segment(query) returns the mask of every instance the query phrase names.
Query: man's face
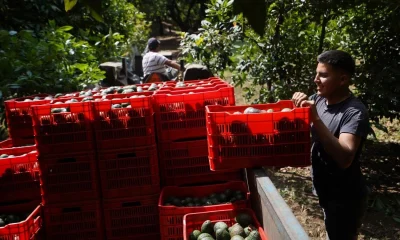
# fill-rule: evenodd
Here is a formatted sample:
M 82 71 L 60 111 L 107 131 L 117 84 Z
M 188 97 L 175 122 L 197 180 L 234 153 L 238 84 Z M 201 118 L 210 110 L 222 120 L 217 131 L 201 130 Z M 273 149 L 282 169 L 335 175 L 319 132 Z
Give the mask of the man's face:
M 338 89 L 342 87 L 344 83 L 343 79 L 343 75 L 340 71 L 336 71 L 332 66 L 328 64 L 318 63 L 318 65 L 316 71 L 316 76 L 314 80 L 317 86 L 317 94 L 323 97 L 328 98 L 334 94 Z

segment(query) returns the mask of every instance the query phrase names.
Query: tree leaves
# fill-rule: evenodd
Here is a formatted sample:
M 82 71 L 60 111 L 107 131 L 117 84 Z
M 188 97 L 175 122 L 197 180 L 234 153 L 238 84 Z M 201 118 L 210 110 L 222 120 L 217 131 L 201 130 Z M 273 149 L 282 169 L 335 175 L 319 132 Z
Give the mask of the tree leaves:
M 76 5 L 77 1 L 78 0 L 64 0 L 65 10 L 67 12 L 70 10 Z
M 241 13 L 245 16 L 248 21 L 248 22 L 255 32 L 262 36 L 265 34 L 266 20 L 266 11 L 267 5 L 265 0 L 234 0 L 233 7 L 234 7 L 234 11 L 236 14 Z

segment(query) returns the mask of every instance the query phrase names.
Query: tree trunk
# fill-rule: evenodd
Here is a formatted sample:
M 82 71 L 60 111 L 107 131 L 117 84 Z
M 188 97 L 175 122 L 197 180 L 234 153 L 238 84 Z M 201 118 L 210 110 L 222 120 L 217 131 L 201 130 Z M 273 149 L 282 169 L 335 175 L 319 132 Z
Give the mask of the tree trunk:
M 328 17 L 329 12 L 328 9 L 324 15 L 323 14 L 323 19 L 321 29 L 321 33 L 320 37 L 319 42 L 318 54 L 321 54 L 323 50 L 324 39 L 326 34 L 326 27 L 329 21 L 329 15 Z
M 159 35 L 162 36 L 164 35 L 164 28 L 161 17 L 159 16 L 157 16 L 157 22 L 159 26 Z

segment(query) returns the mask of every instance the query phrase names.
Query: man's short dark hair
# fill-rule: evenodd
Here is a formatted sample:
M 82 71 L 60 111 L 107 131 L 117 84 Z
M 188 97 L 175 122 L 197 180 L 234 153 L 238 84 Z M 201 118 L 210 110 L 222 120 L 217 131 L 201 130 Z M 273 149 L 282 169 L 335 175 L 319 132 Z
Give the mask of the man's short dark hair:
M 160 42 L 155 38 L 150 38 L 148 41 L 148 48 L 149 50 L 153 50 L 157 49 L 157 48 L 160 44 Z
M 317 61 L 320 63 L 324 64 L 328 64 L 337 69 L 343 70 L 344 71 L 352 77 L 354 75 L 355 71 L 355 62 L 354 60 L 349 53 L 339 50 L 330 50 L 325 52 L 324 52 L 317 57 Z

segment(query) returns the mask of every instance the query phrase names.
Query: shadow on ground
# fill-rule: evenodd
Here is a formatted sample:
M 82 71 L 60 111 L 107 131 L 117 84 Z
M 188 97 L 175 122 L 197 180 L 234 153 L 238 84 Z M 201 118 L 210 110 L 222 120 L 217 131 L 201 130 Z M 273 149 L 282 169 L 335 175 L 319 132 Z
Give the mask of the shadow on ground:
M 400 239 L 400 145 L 393 143 L 382 143 L 369 141 L 366 144 L 364 153 L 361 160 L 363 166 L 362 170 L 372 191 L 369 202 L 369 206 L 359 239 L 370 240 L 374 239 L 393 240 Z M 292 168 L 288 167 L 275 171 L 267 168 L 269 175 L 284 199 L 292 209 L 296 217 L 303 226 L 311 239 L 325 239 L 325 231 L 322 212 L 319 207 L 318 200 L 312 193 L 312 186 L 309 168 Z

